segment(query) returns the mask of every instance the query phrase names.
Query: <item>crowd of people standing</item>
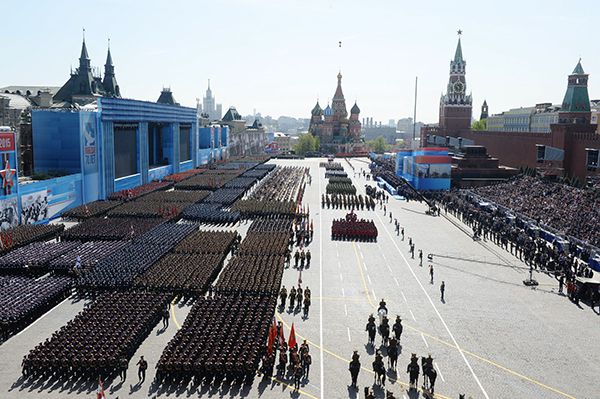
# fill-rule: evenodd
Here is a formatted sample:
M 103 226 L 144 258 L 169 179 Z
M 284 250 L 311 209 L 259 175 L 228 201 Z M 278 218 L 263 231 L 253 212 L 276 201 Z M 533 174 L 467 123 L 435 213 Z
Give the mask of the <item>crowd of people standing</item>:
M 578 188 L 561 183 L 548 181 L 536 177 L 526 176 L 519 177 L 501 184 L 477 188 L 474 193 L 513 210 L 530 218 L 536 220 L 537 223 L 549 226 L 568 235 L 595 246 L 600 247 L 600 194 L 598 190 Z
M 574 241 L 550 243 L 537 235 L 537 230 L 532 228 L 503 209 L 486 207 L 482 208 L 479 204 L 477 198 L 467 192 L 451 191 L 437 194 L 430 193 L 429 197 L 438 202 L 445 213 L 450 213 L 472 229 L 474 239 L 489 240 L 524 262 L 531 269 L 546 272 L 554 276 L 558 284 L 558 293 L 563 295 L 563 287 L 568 287 L 568 297 L 578 304 L 580 299 L 588 299 L 592 307 L 600 303 L 600 292 L 593 285 L 577 284 L 576 277 L 593 278 L 594 272 L 587 263 L 591 255 L 589 248 L 578 246 Z

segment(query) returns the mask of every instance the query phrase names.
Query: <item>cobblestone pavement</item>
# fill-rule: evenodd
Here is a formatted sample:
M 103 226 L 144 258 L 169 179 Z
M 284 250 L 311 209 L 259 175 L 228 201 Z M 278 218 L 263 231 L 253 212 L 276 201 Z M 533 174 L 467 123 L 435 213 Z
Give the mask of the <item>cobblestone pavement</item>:
M 312 265 L 301 273 L 302 285 L 311 287 L 313 297 L 309 318 L 304 320 L 299 313 L 291 313 L 286 309 L 276 315 L 286 326 L 286 337 L 293 322 L 299 340 L 307 339 L 313 360 L 309 379 L 305 380 L 299 392 L 291 392 L 292 379 L 262 380 L 259 375 L 251 387 L 225 386 L 175 387 L 157 390 L 152 384 L 153 368 L 163 349 L 185 319 L 191 305 L 174 304 L 171 323 L 165 332 L 157 325 L 135 355 L 125 381 L 121 384 L 116 380 L 106 390 L 108 398 L 182 397 L 315 398 L 364 398 L 363 387 L 373 385 L 373 350 L 368 346 L 365 328 L 368 315 L 375 312 L 380 299 L 385 298 L 392 318 L 400 314 L 404 325 L 397 374 L 389 372 L 386 387 L 398 398 L 419 398 L 423 394 L 407 390 L 406 366 L 412 353 L 422 356 L 433 355 L 437 371 L 436 398 L 458 398 L 459 392 L 475 398 L 560 398 L 597 399 L 600 386 L 597 382 L 600 366 L 596 356 L 600 353 L 600 316 L 585 305 L 581 308 L 557 293 L 557 280 L 540 272 L 534 276 L 541 284 L 534 290 L 521 284 L 528 274 L 528 268 L 514 256 L 490 242 L 473 241 L 465 225 L 450 215 L 435 217 L 425 215 L 426 205 L 390 199 L 387 210 L 358 211 L 358 217 L 375 220 L 380 237 L 375 243 L 331 241 L 330 231 L 332 219 L 345 216 L 345 210 L 321 209 L 320 199 L 327 182 L 319 163 L 324 159 L 309 159 L 301 161 L 272 161 L 279 164 L 310 166 L 313 182 L 305 191 L 304 203 L 309 207 L 316 231 L 311 245 Z M 97 384 L 74 386 L 58 382 L 29 387 L 20 380 L 20 361 L 27 352 L 74 316 L 85 304 L 67 299 L 27 329 L 0 346 L 0 398 L 93 398 Z M 349 388 L 348 362 L 353 350 L 359 351 L 363 368 L 359 376 L 360 391 Z M 150 362 L 150 371 L 145 384 L 137 385 L 137 374 L 133 365 L 141 353 Z M 410 257 L 408 242 L 409 236 L 424 254 L 423 266 Z M 360 193 L 364 193 L 364 185 L 373 183 L 354 175 L 349 164 L 341 160 Z M 298 282 L 300 272 L 290 267 L 284 273 L 284 284 L 289 288 Z M 404 226 L 406 237 L 403 242 L 389 222 L 389 211 Z M 353 159 L 351 163 L 357 172 L 369 166 L 364 161 Z M 446 284 L 445 301 L 440 300 L 440 286 L 442 279 Z M 429 263 L 434 266 L 434 282 L 430 284 Z M 375 393 L 382 398 L 385 391 L 376 387 Z M 429 253 L 433 254 L 433 262 L 426 261 Z

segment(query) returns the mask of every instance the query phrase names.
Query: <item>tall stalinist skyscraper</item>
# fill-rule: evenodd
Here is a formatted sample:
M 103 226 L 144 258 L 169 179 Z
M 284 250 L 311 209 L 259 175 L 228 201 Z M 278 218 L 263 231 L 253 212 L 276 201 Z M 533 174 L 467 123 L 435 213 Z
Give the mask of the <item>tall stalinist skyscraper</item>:
M 210 78 L 208 81 L 208 87 L 204 96 L 202 106 L 200 110 L 203 114 L 207 114 L 210 120 L 220 120 L 222 116 L 222 104 L 215 104 L 215 98 L 212 94 L 210 86 Z

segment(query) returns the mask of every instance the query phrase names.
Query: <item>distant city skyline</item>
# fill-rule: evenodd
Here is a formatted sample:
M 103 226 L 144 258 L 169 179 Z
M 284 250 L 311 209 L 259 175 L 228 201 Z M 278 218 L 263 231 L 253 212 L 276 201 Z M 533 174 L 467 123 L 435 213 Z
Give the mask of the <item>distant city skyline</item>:
M 70 67 L 77 67 L 83 27 L 86 31 L 86 41 L 93 67 L 103 67 L 109 36 L 116 75 L 123 97 L 155 101 L 163 87 L 169 87 L 181 105 L 196 107 L 196 98 L 202 98 L 208 78 L 225 110 L 234 105 L 242 114 L 252 114 L 254 109 L 264 115 L 308 118 L 317 98 L 324 107 L 334 94 L 337 73 L 341 70 L 344 76 L 344 91 L 349 105 L 356 100 L 364 113 L 381 122 L 412 116 L 415 76 L 419 76 L 419 95 L 417 120 L 430 123 L 437 122 L 440 93 L 446 88 L 449 64 L 456 45 L 456 30 L 461 29 L 468 87 L 473 96 L 474 117 L 478 118 L 480 105 L 487 99 L 490 114 L 542 102 L 561 103 L 567 77 L 581 56 L 584 70 L 590 74 L 590 99 L 600 98 L 600 60 L 595 51 L 594 18 L 600 11 L 600 4 L 591 0 L 579 1 L 577 7 L 562 7 L 560 0 L 549 0 L 542 5 L 510 0 L 488 12 L 478 1 L 409 3 L 383 1 L 371 4 L 355 1 L 316 1 L 228 0 L 213 3 L 142 1 L 121 2 L 114 0 L 100 1 L 91 19 L 89 9 L 67 1 L 57 0 L 52 2 L 33 1 L 27 8 L 15 2 L 4 5 L 3 28 L 10 33 L 3 44 L 0 86 L 21 85 L 61 86 L 68 78 Z

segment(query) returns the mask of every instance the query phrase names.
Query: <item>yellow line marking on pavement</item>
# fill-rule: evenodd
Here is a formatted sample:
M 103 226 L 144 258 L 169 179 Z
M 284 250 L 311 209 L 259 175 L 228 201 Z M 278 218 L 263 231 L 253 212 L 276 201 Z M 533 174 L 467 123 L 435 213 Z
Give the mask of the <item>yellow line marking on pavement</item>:
M 563 396 L 570 399 L 577 399 L 571 395 L 549 386 L 541 382 L 526 376 L 516 371 L 512 370 L 493 361 L 466 350 L 461 347 L 462 352 L 484 362 L 496 367 L 517 377 Z M 405 324 L 405 327 L 410 329 L 447 346 L 454 349 L 458 349 L 455 345 L 440 338 L 427 333 L 409 324 Z M 362 281 L 368 301 L 375 310 L 378 307 L 371 300 L 362 269 L 360 266 L 361 262 L 355 248 L 355 252 L 357 260 L 357 264 L 361 273 Z
M 361 262 L 360 262 L 356 244 L 352 242 L 355 253 L 355 255 L 357 259 L 357 265 L 359 269 L 363 285 L 364 290 L 368 300 L 371 306 L 375 308 L 376 307 L 372 300 L 371 301 L 370 292 L 367 286 L 363 271 L 361 266 Z
M 469 355 L 475 358 L 498 368 L 521 379 L 532 383 L 570 399 L 576 399 L 575 397 L 543 383 L 499 364 L 474 353 L 461 348 L 460 349 L 455 345 L 440 338 L 427 333 L 406 323 L 406 327 L 447 346 L 461 351 L 465 354 Z M 369 302 L 374 309 L 375 307 L 372 302 L 369 297 Z
M 297 390 L 294 389 L 294 386 L 278 379 L 272 376 L 267 377 L 273 381 L 274 381 L 287 387 L 287 388 L 291 388 L 293 392 L 296 392 L 300 394 L 308 397 L 312 399 L 319 399 L 319 398 L 301 389 Z M 259 371 L 257 371 L 257 375 L 260 376 L 264 376 L 264 374 Z
M 493 361 L 480 356 L 461 347 L 462 352 L 475 358 L 498 368 L 524 380 L 556 393 L 570 399 L 576 399 L 576 397 L 549 386 L 543 383 L 501 365 Z M 451 348 L 457 349 L 455 345 L 412 326 L 405 323 L 406 327 Z M 358 264 L 367 298 L 372 307 L 376 308 L 371 299 L 369 294 L 360 263 Z M 175 298 L 171 303 L 171 315 L 174 322 L 178 329 L 181 329 L 181 325 L 179 324 L 175 315 L 174 308 Z M 340 360 L 349 362 L 351 360 L 342 357 L 322 347 L 323 351 Z M 320 346 L 295 332 L 301 339 L 305 339 L 312 345 L 320 349 Z M 394 381 L 401 385 L 408 387 L 408 384 L 396 379 L 388 378 L 392 381 Z M 289 328 L 290 327 L 283 319 L 279 313 L 277 313 L 278 319 Z M 450 398 L 437 394 L 434 397 L 442 399 L 450 399 Z M 301 394 L 306 395 L 314 399 L 319 399 L 309 394 L 299 391 Z M 372 374 L 372 370 L 362 367 L 360 368 Z M 341 300 L 349 298 L 336 298 Z
M 467 350 L 461 348 L 464 353 L 484 362 L 494 366 L 515 376 L 561 395 L 566 397 L 570 399 L 576 399 L 575 397 L 569 394 L 563 392 L 555 388 L 549 386 L 541 382 L 526 376 L 508 368 L 474 353 Z M 408 324 L 404 326 L 410 329 L 449 347 L 456 349 L 456 346 L 435 336 L 422 331 Z
M 515 371 L 505 367 L 488 359 L 482 357 L 471 352 L 467 351 L 463 349 L 463 352 L 472 356 L 482 361 L 492 365 L 505 371 L 511 374 L 524 380 L 528 381 L 541 387 L 566 397 L 570 399 L 577 399 L 571 395 L 549 386 L 541 382 L 528 377 Z
M 568 394 L 546 385 L 541 382 L 535 380 L 519 373 L 513 370 L 507 368 L 491 360 L 487 359 L 467 350 L 461 348 L 465 354 L 467 354 L 477 359 L 501 369 L 520 378 L 533 383 L 547 389 L 564 396 L 570 399 L 576 399 L 576 398 Z M 456 349 L 455 345 L 421 330 L 407 323 L 403 323 L 405 327 L 423 335 L 451 348 Z
M 351 359 L 347 359 L 325 348 L 322 348 L 317 344 L 298 333 L 298 331 L 295 326 L 296 336 L 303 340 L 305 340 L 311 345 L 319 349 L 335 358 L 344 362 L 349 363 Z M 387 378 L 390 382 L 399 384 L 400 386 L 408 388 L 410 387 L 409 383 L 400 380 L 396 378 L 390 377 L 386 375 Z M 285 322 L 279 313 L 276 313 L 278 319 L 289 329 L 290 325 Z M 451 399 L 451 398 L 436 393 L 433 398 L 446 399 Z M 374 371 L 365 367 L 361 366 L 361 369 L 371 374 L 374 374 Z M 417 388 L 418 393 L 423 391 L 419 388 Z

